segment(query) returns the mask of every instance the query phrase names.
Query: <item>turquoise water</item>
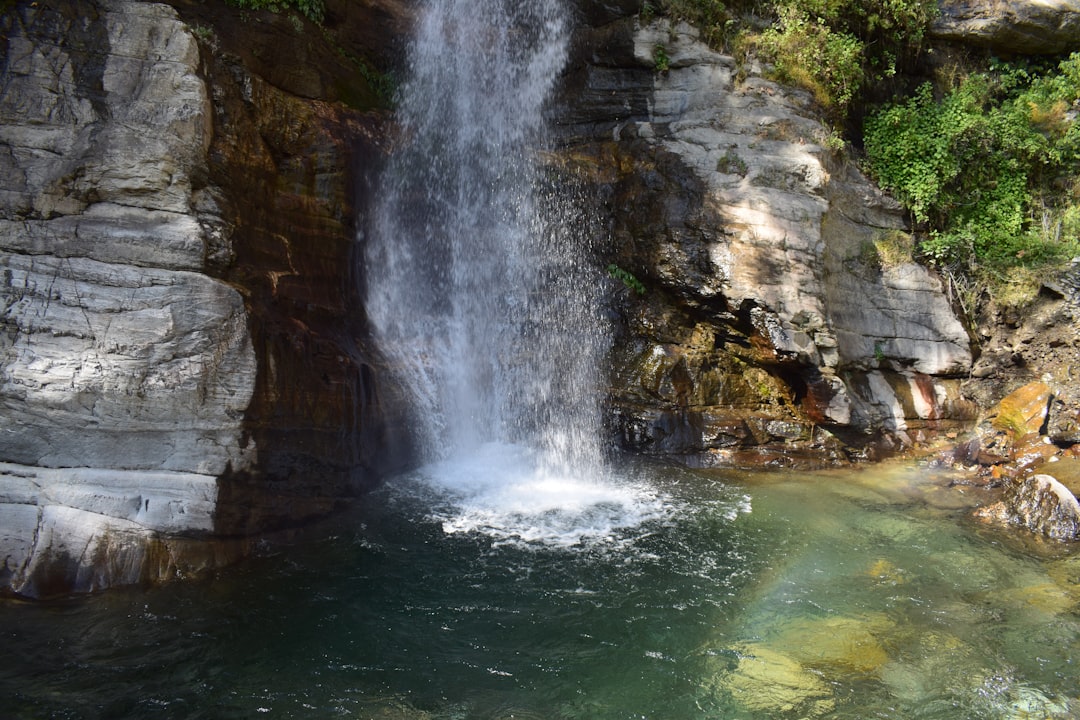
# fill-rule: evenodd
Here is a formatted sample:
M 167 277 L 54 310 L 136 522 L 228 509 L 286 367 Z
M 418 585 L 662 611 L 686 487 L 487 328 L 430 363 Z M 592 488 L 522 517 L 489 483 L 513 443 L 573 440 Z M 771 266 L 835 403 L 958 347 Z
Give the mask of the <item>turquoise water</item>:
M 866 468 L 844 473 L 767 475 L 698 472 L 636 464 L 599 483 L 522 475 L 496 484 L 477 476 L 485 462 L 419 472 L 376 493 L 369 505 L 288 547 L 268 547 L 262 556 L 202 581 L 149 590 L 129 589 L 44 603 L 0 602 L 0 716 L 7 718 L 666 718 L 1080 718 L 1080 554 L 1010 539 L 969 519 L 974 490 L 948 487 L 918 466 Z

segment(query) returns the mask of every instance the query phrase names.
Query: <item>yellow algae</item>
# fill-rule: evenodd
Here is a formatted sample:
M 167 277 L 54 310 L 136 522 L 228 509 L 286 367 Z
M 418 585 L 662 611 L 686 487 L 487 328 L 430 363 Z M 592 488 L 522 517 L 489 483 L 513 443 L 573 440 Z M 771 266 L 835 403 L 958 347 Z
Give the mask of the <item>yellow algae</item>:
M 898 585 L 906 582 L 904 571 L 896 567 L 893 563 L 886 559 L 881 558 L 875 561 L 866 572 L 867 575 L 878 580 L 883 583 Z
M 770 641 L 770 646 L 782 648 L 803 665 L 825 671 L 866 674 L 876 673 L 890 659 L 879 638 L 892 630 L 893 625 L 884 615 L 864 617 L 843 617 L 801 618 L 787 622 Z

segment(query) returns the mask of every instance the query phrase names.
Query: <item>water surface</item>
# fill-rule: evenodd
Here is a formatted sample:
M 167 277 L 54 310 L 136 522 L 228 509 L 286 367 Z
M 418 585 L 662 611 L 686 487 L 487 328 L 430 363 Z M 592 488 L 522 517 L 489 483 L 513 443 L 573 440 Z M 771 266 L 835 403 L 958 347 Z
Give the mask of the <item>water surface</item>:
M 464 461 L 442 463 L 386 486 L 361 509 L 291 547 L 268 548 L 267 554 L 205 581 L 50 602 L 0 604 L 2 715 L 14 718 L 665 718 L 1070 718 L 1079 716 L 1080 556 L 1014 541 L 968 520 L 971 490 L 948 489 L 918 467 L 863 468 L 847 473 L 766 475 L 706 473 L 635 464 L 606 479 L 560 478 L 529 470 L 520 448 L 493 446 Z

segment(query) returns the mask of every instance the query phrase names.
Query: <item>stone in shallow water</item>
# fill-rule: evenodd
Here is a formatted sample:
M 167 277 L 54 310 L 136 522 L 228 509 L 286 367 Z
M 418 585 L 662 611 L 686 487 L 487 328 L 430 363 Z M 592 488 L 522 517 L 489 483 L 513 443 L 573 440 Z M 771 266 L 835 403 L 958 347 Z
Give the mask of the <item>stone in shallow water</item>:
M 796 660 L 804 666 L 830 672 L 869 674 L 877 672 L 890 659 L 878 637 L 888 632 L 893 624 L 883 615 L 870 617 L 810 617 L 798 618 L 786 623 L 772 643 L 785 649 Z
M 759 644 L 750 644 L 740 649 L 738 665 L 733 671 L 714 680 L 714 690 L 729 695 L 748 711 L 763 713 L 768 717 L 795 716 L 802 718 L 824 717 L 834 709 L 835 705 L 831 689 L 820 677 L 791 657 Z
M 1012 524 L 1016 524 L 1054 540 L 1065 541 L 1077 539 L 1080 535 L 1080 503 L 1072 493 L 1052 476 L 1041 474 L 1028 478 L 1012 488 L 1005 501 L 1010 511 L 1009 519 Z

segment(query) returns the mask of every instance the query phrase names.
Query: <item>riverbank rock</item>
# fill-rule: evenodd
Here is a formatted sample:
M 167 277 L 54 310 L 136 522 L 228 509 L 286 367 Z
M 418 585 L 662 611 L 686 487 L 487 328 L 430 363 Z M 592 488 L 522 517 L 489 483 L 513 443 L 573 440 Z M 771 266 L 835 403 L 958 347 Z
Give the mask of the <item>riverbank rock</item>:
M 563 163 L 598 197 L 611 228 L 604 262 L 641 283 L 637 292 L 613 282 L 612 312 L 618 319 L 612 395 L 612 425 L 624 448 L 705 464 L 828 464 L 900 448 L 974 420 L 973 407 L 959 394 L 960 381 L 972 362 L 968 336 L 954 314 L 938 277 L 914 263 L 885 264 L 876 259 L 875 243 L 903 233 L 904 217 L 899 205 L 879 192 L 831 147 L 831 134 L 816 114 L 810 95 L 767 81 L 758 67 L 737 67 L 734 58 L 710 50 L 689 26 L 662 20 L 644 24 L 631 17 L 579 32 L 575 60 L 553 114 L 561 131 Z
M 358 233 L 357 189 L 377 156 L 378 113 L 347 107 L 343 99 L 363 99 L 364 76 L 325 44 L 311 43 L 300 18 L 185 2 L 170 5 L 118 0 L 7 3 L 1 16 L 3 58 L 0 103 L 0 553 L 0 589 L 35 596 L 190 575 L 240 555 L 247 538 L 326 514 L 403 457 L 386 428 L 395 422 L 393 391 L 381 383 L 377 353 L 367 345 L 352 266 Z M 286 91 L 251 71 L 242 58 L 265 57 L 270 46 L 275 54 L 318 59 L 319 75 L 274 76 Z M 312 100 L 307 94 L 330 96 L 336 103 Z
M 1080 539 L 1080 503 L 1069 489 L 1048 474 L 1038 474 L 1018 481 L 1014 481 L 1007 487 L 1004 500 L 977 511 L 977 517 L 997 523 L 1021 527 L 1054 541 L 1072 541 Z

